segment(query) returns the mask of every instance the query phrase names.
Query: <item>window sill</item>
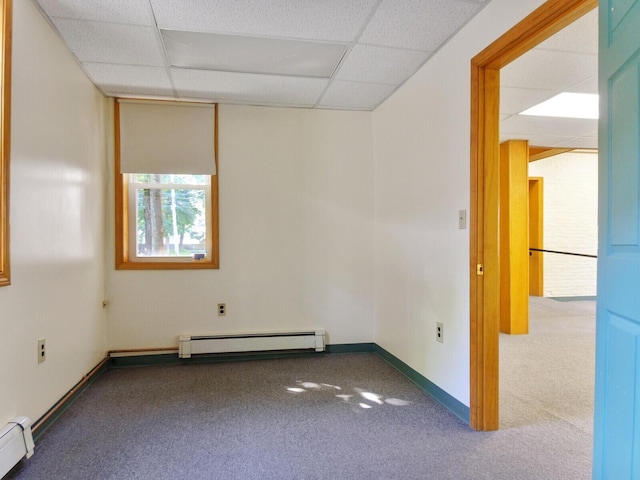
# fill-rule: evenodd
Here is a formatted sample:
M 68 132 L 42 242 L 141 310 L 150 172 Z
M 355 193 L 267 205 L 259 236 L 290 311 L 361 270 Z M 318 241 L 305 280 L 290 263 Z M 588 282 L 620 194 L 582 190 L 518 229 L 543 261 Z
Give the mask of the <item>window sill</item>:
M 213 269 L 220 269 L 217 261 L 211 261 L 199 260 L 201 261 L 181 262 L 169 262 L 155 261 L 151 262 L 147 261 L 143 262 L 125 261 L 116 263 L 116 270 L 190 270 Z

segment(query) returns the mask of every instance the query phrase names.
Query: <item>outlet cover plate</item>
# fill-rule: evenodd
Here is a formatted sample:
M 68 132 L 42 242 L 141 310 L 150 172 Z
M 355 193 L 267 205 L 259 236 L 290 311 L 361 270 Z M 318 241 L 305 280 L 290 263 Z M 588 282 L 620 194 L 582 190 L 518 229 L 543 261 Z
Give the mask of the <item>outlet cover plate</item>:
M 38 363 L 43 363 L 46 359 L 46 340 L 45 338 L 41 338 L 39 339 L 38 340 Z

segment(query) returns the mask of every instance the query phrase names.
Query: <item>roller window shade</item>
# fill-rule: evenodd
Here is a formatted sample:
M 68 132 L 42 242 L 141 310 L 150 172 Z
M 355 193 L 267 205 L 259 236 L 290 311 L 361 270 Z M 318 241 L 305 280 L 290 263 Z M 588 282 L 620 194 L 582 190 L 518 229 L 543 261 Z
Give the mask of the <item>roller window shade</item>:
M 187 174 L 216 175 L 215 160 L 214 133 L 215 109 L 213 105 L 180 104 L 125 101 L 119 100 L 120 132 L 120 159 L 121 173 Z

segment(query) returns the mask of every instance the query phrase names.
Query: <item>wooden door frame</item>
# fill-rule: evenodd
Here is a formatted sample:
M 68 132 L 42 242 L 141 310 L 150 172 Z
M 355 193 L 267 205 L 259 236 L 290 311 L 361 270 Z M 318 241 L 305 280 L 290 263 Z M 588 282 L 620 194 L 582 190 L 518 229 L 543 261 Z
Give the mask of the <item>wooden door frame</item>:
M 529 177 L 528 181 L 529 185 L 528 219 L 529 233 L 529 246 L 542 249 L 544 244 L 543 242 L 544 232 L 543 222 L 544 214 L 544 193 L 543 189 L 544 181 L 543 177 Z M 542 252 L 530 252 L 530 256 L 536 258 L 535 285 L 532 286 L 531 277 L 534 272 L 530 264 L 529 279 L 529 295 L 544 297 L 544 257 Z M 532 191 L 536 194 L 532 196 Z
M 470 245 L 470 426 L 476 430 L 497 430 L 499 426 L 498 406 L 499 402 L 498 358 L 500 284 L 499 223 L 499 123 L 500 69 L 596 7 L 598 0 L 548 0 L 537 9 L 473 58 L 471 62 L 471 86 Z

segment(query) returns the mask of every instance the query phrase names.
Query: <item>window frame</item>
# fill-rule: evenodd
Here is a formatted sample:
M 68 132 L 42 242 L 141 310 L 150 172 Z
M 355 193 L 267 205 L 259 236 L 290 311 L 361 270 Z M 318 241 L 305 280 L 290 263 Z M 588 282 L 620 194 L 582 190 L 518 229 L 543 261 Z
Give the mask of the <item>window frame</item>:
M 12 13 L 12 0 L 0 0 L 0 52 L 1 58 L 0 87 L 0 120 L 1 124 L 0 135 L 0 287 L 10 285 L 9 225 L 9 178 L 10 144 L 11 94 L 11 63 Z
M 120 172 L 120 114 L 119 103 L 116 98 L 114 102 L 115 146 L 115 183 L 115 266 L 117 270 L 152 270 L 219 269 L 219 238 L 218 185 L 218 106 L 214 103 L 214 130 L 213 134 L 214 144 L 214 158 L 216 174 L 210 176 L 210 200 L 207 214 L 211 217 L 211 232 L 207 240 L 211 242 L 211 257 L 199 260 L 189 258 L 149 257 L 142 259 L 138 258 L 131 250 L 130 241 L 130 191 L 127 179 L 127 175 Z

